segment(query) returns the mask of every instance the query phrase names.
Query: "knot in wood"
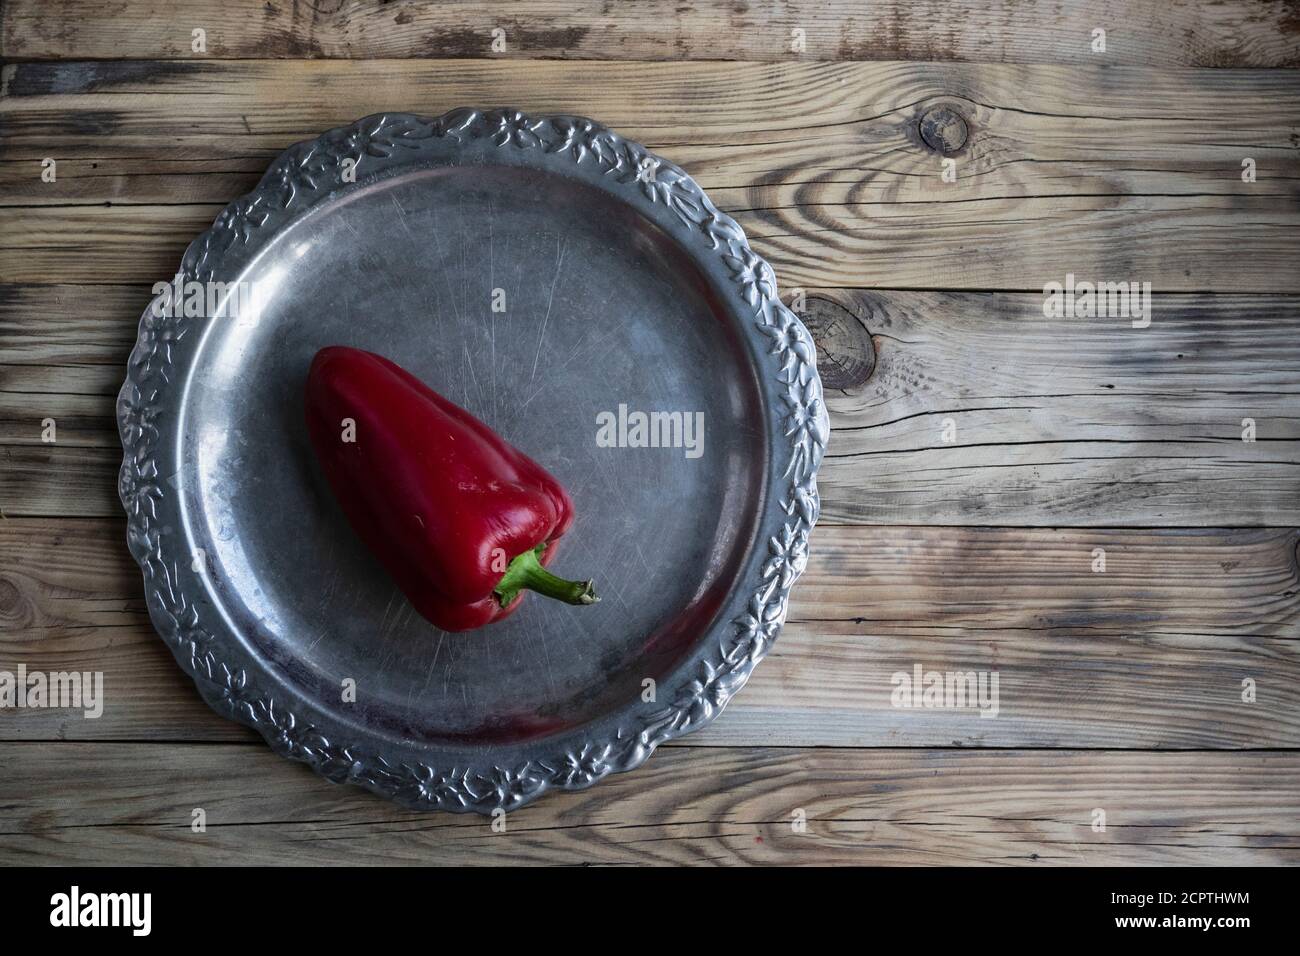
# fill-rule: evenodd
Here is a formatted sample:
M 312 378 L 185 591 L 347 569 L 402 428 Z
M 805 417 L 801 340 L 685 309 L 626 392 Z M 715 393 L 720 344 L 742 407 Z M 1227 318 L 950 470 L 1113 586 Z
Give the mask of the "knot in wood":
M 817 368 L 824 387 L 830 389 L 851 389 L 863 385 L 874 371 L 876 364 L 875 346 L 869 331 L 857 315 L 834 301 L 818 297 L 808 297 L 805 311 L 800 317 L 812 336 L 817 350 Z
M 931 150 L 946 155 L 956 153 L 964 147 L 969 134 L 969 128 L 961 113 L 951 105 L 940 105 L 927 109 L 917 122 L 921 139 Z

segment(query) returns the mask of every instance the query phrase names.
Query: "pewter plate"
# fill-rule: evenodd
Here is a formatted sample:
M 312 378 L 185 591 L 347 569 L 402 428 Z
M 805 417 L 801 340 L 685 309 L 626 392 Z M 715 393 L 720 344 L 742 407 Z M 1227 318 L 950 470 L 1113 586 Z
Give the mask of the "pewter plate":
M 161 289 L 144 316 L 117 407 L 125 456 L 119 489 L 154 625 L 213 709 L 261 732 L 272 748 L 337 782 L 354 782 L 413 808 L 482 812 L 519 807 L 552 788 L 578 789 L 642 763 L 659 744 L 705 725 L 722 710 L 775 640 L 819 510 L 815 477 L 829 431 L 810 336 L 779 299 L 772 270 L 681 169 L 588 119 L 459 108 L 439 118 L 378 114 L 290 148 L 187 249 L 171 294 Z M 514 617 L 476 632 L 444 634 L 416 614 L 347 525 L 311 455 L 303 423 L 302 391 L 311 356 L 330 343 L 356 346 L 386 355 L 477 415 L 551 471 L 570 490 L 579 514 L 552 567 L 567 577 L 595 577 L 602 603 L 577 609 L 530 595 Z M 601 413 L 618 416 L 624 411 L 702 413 L 703 441 L 689 447 L 604 447 L 597 441 Z

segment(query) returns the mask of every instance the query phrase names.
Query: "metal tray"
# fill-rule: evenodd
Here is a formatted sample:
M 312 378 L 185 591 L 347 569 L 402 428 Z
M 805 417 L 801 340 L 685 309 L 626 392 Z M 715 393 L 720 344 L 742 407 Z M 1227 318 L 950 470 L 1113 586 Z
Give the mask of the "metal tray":
M 804 568 L 818 504 L 815 476 L 829 432 L 810 336 L 778 298 L 773 271 L 684 171 L 587 118 L 465 108 L 434 119 L 391 113 L 368 117 L 284 151 L 253 192 L 231 203 L 184 254 L 170 310 L 163 287 L 143 317 L 116 409 L 125 453 L 119 489 L 154 625 L 213 709 L 261 732 L 275 752 L 307 763 L 329 780 L 359 784 L 409 807 L 483 812 L 520 807 L 550 789 L 578 789 L 642 763 L 659 744 L 709 723 L 742 685 L 778 635 L 791 586 Z M 305 436 L 301 393 L 310 358 L 327 344 L 350 344 L 385 354 L 476 414 L 554 473 L 571 492 L 579 515 L 553 566 L 568 577 L 594 576 L 603 601 L 574 609 L 532 595 L 511 619 L 479 631 L 446 635 L 419 617 L 353 535 L 318 471 Z M 597 415 L 627 411 L 703 412 L 704 449 L 598 447 Z

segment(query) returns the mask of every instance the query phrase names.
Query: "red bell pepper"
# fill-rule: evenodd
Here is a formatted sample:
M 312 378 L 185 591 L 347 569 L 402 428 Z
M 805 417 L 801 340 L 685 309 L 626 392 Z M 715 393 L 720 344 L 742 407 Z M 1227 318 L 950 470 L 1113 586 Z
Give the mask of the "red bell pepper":
M 504 618 L 517 608 L 526 589 L 576 605 L 596 602 L 592 582 L 565 581 L 544 569 L 555 555 L 555 543 L 573 523 L 573 504 L 562 486 L 538 464 L 494 433 L 489 427 L 387 359 L 369 352 L 338 346 L 321 349 L 312 362 L 306 385 L 306 417 L 311 443 L 325 475 L 350 524 L 424 618 L 446 631 L 463 631 Z

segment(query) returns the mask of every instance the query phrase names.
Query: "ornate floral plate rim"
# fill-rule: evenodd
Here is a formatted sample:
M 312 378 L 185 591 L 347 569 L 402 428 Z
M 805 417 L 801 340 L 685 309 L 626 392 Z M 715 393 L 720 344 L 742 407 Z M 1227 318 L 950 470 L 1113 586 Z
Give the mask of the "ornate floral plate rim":
M 752 249 L 737 222 L 717 209 L 684 170 L 591 119 L 568 115 L 531 115 L 512 109 L 457 108 L 433 119 L 405 113 L 374 114 L 288 148 L 273 162 L 254 190 L 230 203 L 184 253 L 178 274 L 182 281 L 208 281 L 245 265 L 265 238 L 316 206 L 410 163 L 439 164 L 459 149 L 488 148 L 495 160 L 580 177 L 629 203 L 686 248 L 722 292 L 747 335 L 769 359 L 761 379 L 770 410 L 769 432 L 774 441 L 767 510 L 760 518 L 759 539 L 767 545 L 734 603 L 661 690 L 668 703 L 628 708 L 607 725 L 538 741 L 535 753 L 510 753 L 458 766 L 439 766 L 418 750 L 396 753 L 330 725 L 328 716 L 277 700 L 254 665 L 239 653 L 207 599 L 205 584 L 193 568 L 168 479 L 177 469 L 167 431 L 190 319 L 145 310 L 116 405 L 124 453 L 118 491 L 127 515 L 127 545 L 141 569 L 151 621 L 207 702 L 217 713 L 258 730 L 274 752 L 307 764 L 330 781 L 355 783 L 410 808 L 487 813 L 518 808 L 552 789 L 576 790 L 641 765 L 660 744 L 706 725 L 717 716 L 766 654 L 784 622 L 790 589 L 807 564 L 808 539 L 819 513 L 816 477 L 830 431 L 811 336 L 778 297 L 774 272 Z M 358 173 L 351 181 L 340 174 L 349 166 Z

